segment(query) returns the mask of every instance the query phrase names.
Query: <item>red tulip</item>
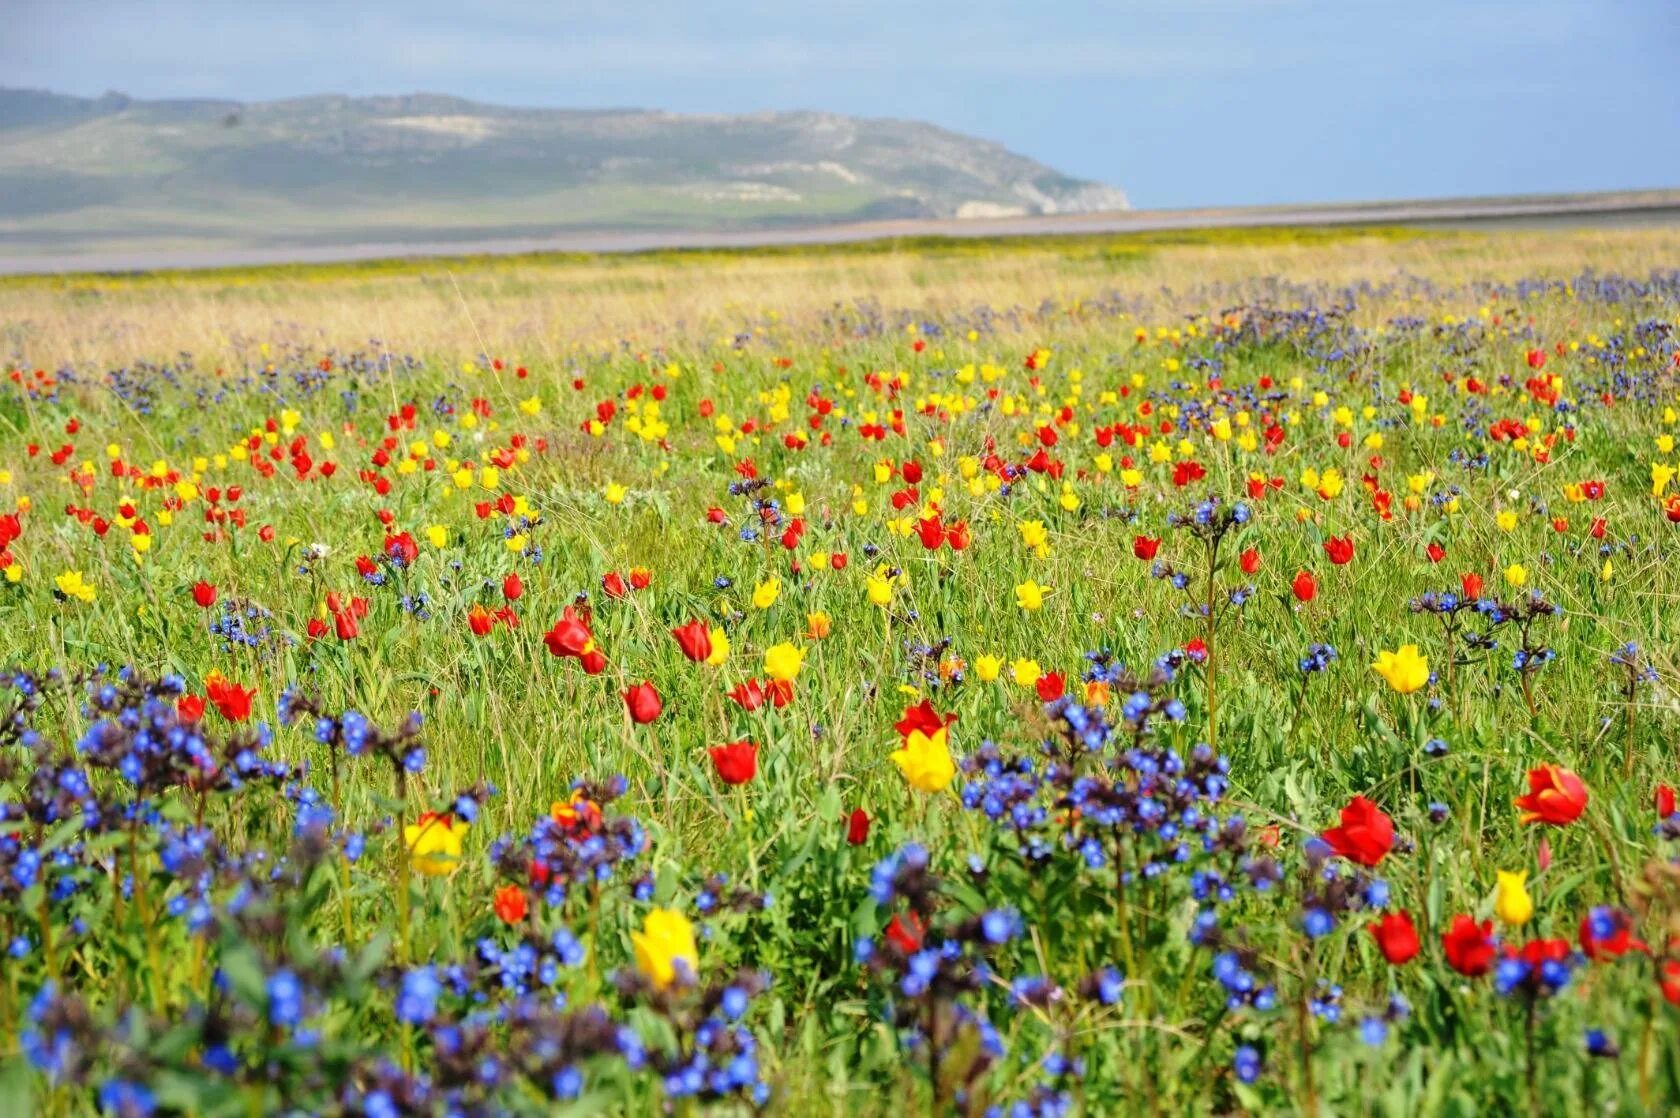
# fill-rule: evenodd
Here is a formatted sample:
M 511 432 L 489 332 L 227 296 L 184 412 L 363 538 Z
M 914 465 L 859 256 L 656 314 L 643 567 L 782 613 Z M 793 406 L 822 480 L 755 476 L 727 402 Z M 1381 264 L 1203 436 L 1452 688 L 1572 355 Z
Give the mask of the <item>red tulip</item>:
M 628 591 L 627 587 L 622 577 L 615 571 L 610 571 L 602 577 L 601 583 L 604 591 L 609 598 L 616 599 L 624 597 Z
M 1295 577 L 1291 585 L 1291 589 L 1294 596 L 1299 602 L 1309 603 L 1316 597 L 1317 589 L 1316 581 L 1310 572 L 1302 570 Z
M 1680 1006 L 1680 960 L 1671 960 L 1664 961 L 1659 982 L 1660 991 L 1665 1000 L 1672 1005 Z
M 484 637 L 490 633 L 494 624 L 494 617 L 483 605 L 475 603 L 468 611 L 467 620 L 470 632 L 475 636 Z
M 512 601 L 517 600 L 523 595 L 523 584 L 517 572 L 511 572 L 503 579 L 502 589 L 505 599 Z
M 1544 350 L 1536 348 L 1528 351 L 1526 358 L 1528 366 L 1532 369 L 1538 370 L 1542 368 L 1546 361 L 1546 355 Z
M 405 531 L 394 535 L 387 534 L 384 541 L 384 552 L 388 557 L 402 565 L 412 564 L 417 558 L 419 553 L 418 545 L 410 533 Z
M 740 741 L 710 748 L 709 753 L 718 776 L 728 785 L 743 785 L 753 780 L 757 773 L 758 746 L 750 741 Z
M 606 658 L 600 650 L 592 647 L 580 657 L 581 666 L 587 675 L 592 676 L 599 675 L 606 667 Z
M 583 656 L 593 650 L 594 644 L 588 624 L 577 615 L 573 607 L 566 606 L 561 617 L 544 637 L 544 641 L 550 653 L 556 656 Z
M 195 603 L 201 608 L 207 609 L 215 603 L 217 596 L 217 590 L 211 583 L 200 581 L 194 585 L 192 592 Z
M 206 678 L 206 695 L 209 701 L 226 720 L 234 722 L 245 721 L 250 715 L 256 688 L 246 689 L 233 683 L 219 672 L 213 670 Z
M 945 530 L 938 516 L 922 518 L 917 524 L 917 529 L 920 540 L 925 550 L 936 550 L 945 542 Z
M 629 583 L 632 590 L 640 591 L 646 589 L 651 583 L 651 571 L 644 567 L 633 567 L 630 571 Z
M 1482 578 L 1478 573 L 1464 573 L 1461 577 L 1461 587 L 1464 597 L 1471 600 L 1479 599 L 1484 583 Z
M 1042 702 L 1049 703 L 1061 698 L 1065 692 L 1065 674 L 1058 672 L 1051 672 L 1041 675 L 1037 680 L 1035 685 L 1038 696 Z
M 757 679 L 750 679 L 738 685 L 728 693 L 728 697 L 734 701 L 745 710 L 752 711 L 762 706 L 766 700 L 766 696 Z
M 1654 806 L 1659 819 L 1666 819 L 1674 814 L 1676 809 L 1676 794 L 1673 788 L 1665 784 L 1658 784 L 1654 793 Z
M 846 842 L 850 845 L 857 846 L 863 844 L 867 841 L 870 823 L 870 819 L 866 811 L 861 808 L 855 808 L 847 818 Z
M 190 694 L 182 696 L 177 702 L 177 713 L 179 720 L 190 723 L 196 723 L 202 718 L 205 708 L 205 698 Z
M 493 899 L 493 911 L 505 923 L 511 925 L 519 923 L 525 919 L 528 911 L 528 901 L 525 891 L 517 885 L 509 884 L 497 890 Z
M 1442 936 L 1443 948 L 1449 964 L 1455 970 L 1469 978 L 1486 974 L 1492 968 L 1497 951 L 1497 945 L 1492 932 L 1492 921 L 1485 921 L 1479 924 L 1471 916 L 1462 914 L 1454 917 L 1448 929 Z
M 634 685 L 623 694 L 629 714 L 633 721 L 638 724 L 647 724 L 658 718 L 663 708 L 662 701 L 656 688 L 648 681 L 644 681 L 640 684 Z
M 1258 572 L 1261 566 L 1261 556 L 1259 550 L 1251 547 L 1240 553 L 1239 560 L 1239 565 L 1243 574 L 1251 576 Z
M 1583 953 L 1591 960 L 1612 959 L 1617 958 L 1630 951 L 1649 952 L 1648 946 L 1632 934 L 1633 923 L 1628 913 L 1618 908 L 1603 906 L 1592 909 L 1583 918 L 1579 927 L 1579 941 Z
M 959 551 L 966 550 L 971 542 L 971 533 L 967 520 L 955 522 L 946 530 L 946 541 L 952 550 Z
M 1344 565 L 1350 562 L 1354 555 L 1354 544 L 1350 536 L 1331 537 L 1323 543 L 1326 554 L 1334 565 Z
M 895 728 L 902 738 L 907 738 L 913 733 L 919 731 L 929 737 L 958 720 L 956 714 L 939 714 L 927 699 L 923 699 L 919 704 L 906 708 L 903 717 L 895 724 Z
M 317 617 L 309 620 L 306 626 L 306 635 L 312 640 L 323 638 L 328 633 L 328 626 L 324 620 Z
M 908 956 L 920 949 L 925 931 L 925 925 L 921 918 L 912 911 L 901 915 L 895 914 L 885 930 L 885 937 Z
M 713 650 L 709 629 L 702 621 L 695 620 L 670 631 L 686 658 L 695 662 L 702 662 L 711 656 Z
M 355 639 L 359 634 L 359 629 L 354 612 L 350 610 L 342 610 L 334 613 L 334 627 L 337 638 L 341 641 L 347 641 Z
M 1134 556 L 1140 560 L 1147 561 L 1153 560 L 1156 556 L 1161 542 L 1160 538 L 1153 538 L 1139 535 L 1134 538 L 1132 548 Z
M 1587 789 L 1576 773 L 1555 764 L 1545 764 L 1530 770 L 1527 775 L 1529 792 L 1513 801 L 1522 811 L 1521 822 L 1526 823 L 1540 822 L 1561 827 L 1574 822 L 1585 810 L 1589 797 Z
M 1444 558 L 1446 553 L 1444 547 L 1438 543 L 1430 543 L 1426 549 L 1426 555 L 1431 563 L 1440 563 Z
M 1385 958 L 1391 965 L 1402 965 L 1416 956 L 1420 949 L 1420 941 L 1414 924 L 1408 911 L 1402 910 L 1396 913 L 1385 914 L 1381 920 L 1369 924 L 1368 928 Z
M 1321 837 L 1337 854 L 1363 866 L 1376 867 L 1393 847 L 1395 835 L 1392 820 L 1374 803 L 1361 795 L 1356 795 L 1340 812 L 1340 826 L 1326 830 Z

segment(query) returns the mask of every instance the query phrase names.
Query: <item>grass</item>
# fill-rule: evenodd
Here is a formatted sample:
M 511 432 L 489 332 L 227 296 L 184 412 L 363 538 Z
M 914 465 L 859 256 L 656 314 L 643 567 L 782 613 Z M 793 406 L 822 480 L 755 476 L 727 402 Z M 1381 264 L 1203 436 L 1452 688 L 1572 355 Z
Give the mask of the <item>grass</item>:
M 858 248 L 475 259 L 5 281 L 12 380 L 0 411 L 4 498 L 19 509 L 0 658 L 30 671 L 0 745 L 1 871 L 43 850 L 42 881 L 0 875 L 0 923 L 18 946 L 0 981 L 0 1092 L 38 1113 L 89 1113 L 120 1088 L 184 1112 L 377 1112 L 386 1093 L 432 1109 L 546 1110 L 560 1064 L 583 1072 L 579 1110 L 748 1109 L 759 1081 L 779 1113 L 949 1111 L 1052 1097 L 1078 1113 L 1652 1113 L 1680 1091 L 1680 1047 L 1662 985 L 1680 895 L 1651 794 L 1674 774 L 1676 534 L 1652 468 L 1675 463 L 1675 232 L 1470 235 L 1365 229 L 869 245 Z M 1040 743 L 1130 807 L 1182 800 L 1116 743 L 1090 755 L 1033 673 L 1063 673 L 1072 702 L 1147 751 L 1213 742 L 1229 768 L 1197 812 L 1247 824 L 1177 859 L 1154 823 L 1113 828 L 1088 790 L 1052 789 Z M 637 1031 L 663 1074 L 699 1057 L 734 1068 L 743 1037 L 717 1015 L 725 987 L 747 994 L 753 1072 L 699 1100 L 610 1051 L 475 944 L 552 949 L 560 927 L 577 936 L 551 987 Z M 54 679 L 120 664 L 206 697 L 213 670 L 256 693 L 248 721 L 210 705 L 200 725 L 212 752 L 261 720 L 274 727 L 265 758 L 308 770 L 225 790 L 183 771 L 175 699 Z M 603 809 L 644 829 L 605 884 L 544 899 L 520 855 L 492 861 L 497 835 L 573 848 L 540 824 L 578 781 L 618 775 L 626 789 Z M 1519 974 L 1462 974 L 1440 938 L 1459 914 L 1492 921 L 1503 944 L 1568 941 L 1595 906 L 1624 915 L 1652 952 L 1572 964 L 1556 996 L 1526 993 Z M 1010 795 L 981 757 L 940 791 L 918 790 L 891 760 L 907 708 L 923 699 L 956 722 L 910 745 L 1035 762 L 1019 830 L 959 798 L 968 786 Z M 1355 794 L 1386 811 L 1399 837 L 1374 868 L 1312 850 Z M 703 927 L 696 983 L 650 988 L 662 947 L 633 939 L 658 908 Z M 1566 826 L 1524 826 L 1512 801 L 1549 762 L 1579 773 L 1590 800 Z M 889 921 L 915 913 L 950 951 L 931 993 L 907 990 Z M 348 709 L 389 730 L 421 712 L 426 763 L 398 777 L 406 736 L 349 757 L 331 718 Z M 749 710 L 727 696 L 785 643 L 805 652 L 788 702 Z M 1470 572 L 1504 611 L 1436 616 L 1409 604 Z M 888 904 L 870 894 L 871 867 L 912 842 L 927 849 L 936 887 L 901 872 Z M 566 607 L 585 602 L 600 674 L 544 642 Z M 459 851 L 395 837 L 428 810 L 477 813 Z M 1402 908 L 1416 921 L 1419 957 L 1391 966 L 1365 926 Z M 1369 666 L 1406 643 L 1428 658 L 1432 680 L 1400 695 Z M 62 765 L 87 771 L 105 821 L 44 803 Z M 697 618 L 729 636 L 726 661 L 691 664 L 669 631 Z M 756 779 L 724 785 L 707 747 L 752 740 Z M 1527 871 L 1532 918 L 1498 919 L 1499 871 Z M 657 720 L 634 724 L 622 696 L 645 680 L 663 697 Z M 967 547 L 924 547 L 920 518 L 968 525 Z M 329 719 L 279 726 L 281 695 L 301 696 Z M 487 1087 L 453 1028 L 500 1058 Z M 1232 962 L 1271 996 L 1232 1006 Z M 1092 689 L 1093 651 L 1137 672 Z M 134 717 L 177 730 L 166 748 L 135 742 Z M 1587 1056 L 1586 1029 L 1605 1029 L 1621 1057 Z M 1086 982 L 1107 966 L 1124 978 L 1117 1002 Z M 509 921 L 492 900 L 511 887 L 530 912 Z M 1337 650 L 1321 673 L 1300 669 L 1314 644 Z M 855 847 L 844 820 L 861 807 L 873 824 Z M 1212 494 L 1211 528 L 1178 524 Z M 137 790 L 127 753 L 162 774 Z M 511 611 L 476 636 L 472 609 Z M 1330 560 L 1331 537 L 1353 540 L 1350 563 Z M 183 835 L 209 851 L 182 869 Z M 616 597 L 604 577 L 649 581 Z M 408 532 L 412 561 L 383 559 Z M 1632 672 L 1609 658 L 1637 643 Z

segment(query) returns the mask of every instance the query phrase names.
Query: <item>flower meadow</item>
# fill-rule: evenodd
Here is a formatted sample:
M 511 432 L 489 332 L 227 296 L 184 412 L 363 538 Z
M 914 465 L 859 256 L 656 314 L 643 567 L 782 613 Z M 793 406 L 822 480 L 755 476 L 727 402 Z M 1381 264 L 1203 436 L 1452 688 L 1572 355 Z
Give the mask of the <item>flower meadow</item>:
M 1278 280 L 920 314 L 862 302 L 789 316 L 743 312 L 732 333 L 502 350 L 470 332 L 454 354 L 252 337 L 216 357 L 147 353 L 120 365 L 19 351 L 0 364 L 0 652 L 0 1099 L 17 1112 L 48 1114 L 954 1113 L 963 1115 L 1661 1113 L 1680 1099 L 1680 770 L 1673 747 L 1680 608 L 1680 272 L 1485 279 Z

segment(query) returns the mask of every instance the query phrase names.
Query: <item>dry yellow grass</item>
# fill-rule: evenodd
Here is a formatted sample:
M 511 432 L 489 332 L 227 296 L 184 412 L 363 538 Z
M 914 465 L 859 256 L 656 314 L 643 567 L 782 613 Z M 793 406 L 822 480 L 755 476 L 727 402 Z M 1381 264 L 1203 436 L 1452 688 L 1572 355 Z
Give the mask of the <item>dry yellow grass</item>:
M 1064 308 L 1111 291 L 1149 299 L 1164 310 L 1211 283 L 1236 284 L 1262 277 L 1332 284 L 1410 276 L 1446 283 L 1531 276 L 1570 277 L 1589 269 L 1642 275 L 1680 260 L 1680 227 L 1475 233 L 1392 230 L 1244 230 L 984 242 L 942 242 L 768 251 L 443 259 L 117 276 L 32 277 L 0 281 L 0 357 L 20 363 L 98 365 L 191 352 L 206 362 L 234 361 L 258 342 L 365 350 L 373 338 L 396 351 L 431 354 L 493 352 L 532 361 L 629 342 L 639 347 L 710 342 L 773 319 L 810 326 L 823 309 L 873 299 L 883 307 L 935 313 L 984 306 L 1032 311 L 1051 299 Z

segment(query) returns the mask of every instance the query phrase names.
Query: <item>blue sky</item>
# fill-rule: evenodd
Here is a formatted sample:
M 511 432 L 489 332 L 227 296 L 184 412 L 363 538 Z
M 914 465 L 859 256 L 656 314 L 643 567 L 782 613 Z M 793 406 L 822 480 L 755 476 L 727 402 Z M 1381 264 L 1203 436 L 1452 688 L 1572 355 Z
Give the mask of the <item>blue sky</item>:
M 578 107 L 633 106 L 688 112 L 739 112 L 801 108 L 920 119 L 990 138 L 1063 171 L 1120 185 L 1142 207 L 1680 186 L 1680 3 L 1675 0 L 1146 0 L 1136 3 L 834 0 L 807 7 L 796 0 L 560 2 L 361 0 L 355 2 L 0 0 L 0 83 L 91 95 L 113 88 L 139 97 L 206 96 L 253 100 L 325 92 L 361 94 L 431 91 L 508 104 Z

